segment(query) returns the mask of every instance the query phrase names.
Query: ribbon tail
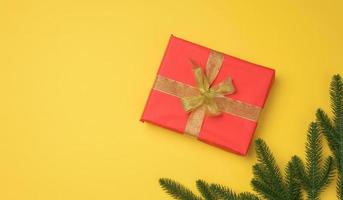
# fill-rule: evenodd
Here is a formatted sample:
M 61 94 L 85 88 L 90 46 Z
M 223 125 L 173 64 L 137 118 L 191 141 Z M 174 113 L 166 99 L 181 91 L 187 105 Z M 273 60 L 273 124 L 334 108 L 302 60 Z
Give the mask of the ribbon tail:
M 189 134 L 193 136 L 198 137 L 199 134 L 203 123 L 206 111 L 204 106 L 202 106 L 192 112 L 190 114 L 188 118 L 185 130 L 186 135 L 187 134 Z
M 181 99 L 182 105 L 185 111 L 188 112 L 192 111 L 196 109 L 202 105 L 204 101 L 203 97 L 199 95 L 195 96 L 185 97 Z
M 196 85 L 199 91 L 204 92 L 209 89 L 210 85 L 209 81 L 208 80 L 201 67 L 193 67 L 193 71 L 196 83 Z
M 211 90 L 222 95 L 234 94 L 233 93 L 235 92 L 235 88 L 232 82 L 232 81 L 231 77 L 226 78 L 224 81 L 223 81 L 219 83 L 219 84 L 212 87 L 211 86 Z
M 206 112 L 205 110 L 206 114 L 208 114 L 210 116 L 217 116 L 221 114 L 221 111 L 219 107 L 215 101 L 216 100 L 211 100 L 206 106 L 205 104 L 206 108 Z

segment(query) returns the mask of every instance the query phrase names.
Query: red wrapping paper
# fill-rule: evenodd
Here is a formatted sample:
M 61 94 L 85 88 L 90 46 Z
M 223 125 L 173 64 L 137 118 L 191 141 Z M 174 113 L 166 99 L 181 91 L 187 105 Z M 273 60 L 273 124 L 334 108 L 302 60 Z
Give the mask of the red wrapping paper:
M 255 64 L 224 54 L 224 60 L 221 68 L 213 84 L 216 84 L 222 81 L 228 76 L 232 77 L 233 83 L 236 89 L 235 93 L 227 96 L 233 99 L 258 106 L 263 108 L 275 75 L 275 70 Z M 203 123 L 201 130 L 197 138 L 204 142 L 241 155 L 246 155 L 254 133 L 256 128 L 257 122 L 252 121 L 225 113 L 220 114 L 222 115 L 216 117 L 206 116 Z M 173 36 L 171 36 L 159 69 L 158 74 L 174 80 L 195 86 L 194 76 L 190 59 L 194 60 L 204 68 L 205 68 L 208 57 L 211 50 L 210 49 Z M 184 111 L 179 98 L 152 89 L 140 121 L 146 121 L 175 131 L 183 135 L 189 114 Z

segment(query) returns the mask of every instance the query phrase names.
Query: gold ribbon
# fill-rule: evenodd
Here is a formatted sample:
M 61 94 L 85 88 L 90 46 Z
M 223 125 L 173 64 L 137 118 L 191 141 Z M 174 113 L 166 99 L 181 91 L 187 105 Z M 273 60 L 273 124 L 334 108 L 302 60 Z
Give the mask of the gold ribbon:
M 215 51 L 211 51 L 206 64 L 206 72 L 204 72 L 198 64 L 191 60 L 193 67 L 193 71 L 196 83 L 196 87 L 158 75 L 155 82 L 153 89 L 176 97 L 180 98 L 185 111 L 190 113 L 185 129 L 185 133 L 192 134 L 190 135 L 198 136 L 204 120 L 205 115 L 214 116 L 220 115 L 223 112 L 253 121 L 257 121 L 261 108 L 257 106 L 253 105 L 226 97 L 225 95 L 232 94 L 235 90 L 230 77 L 219 83 L 218 85 L 212 86 L 212 84 L 220 70 L 224 58 L 223 54 Z

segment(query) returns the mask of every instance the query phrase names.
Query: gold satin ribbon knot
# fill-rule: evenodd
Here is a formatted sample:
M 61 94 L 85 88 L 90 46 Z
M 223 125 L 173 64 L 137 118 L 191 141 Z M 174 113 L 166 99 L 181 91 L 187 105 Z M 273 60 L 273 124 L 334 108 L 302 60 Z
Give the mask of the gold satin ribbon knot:
M 196 87 L 179 82 L 160 75 L 157 76 L 153 89 L 177 97 L 181 99 L 182 104 L 184 111 L 190 113 L 184 132 L 196 136 L 199 134 L 206 114 L 210 116 L 218 116 L 223 112 L 253 121 L 257 121 L 261 108 L 257 106 L 253 105 L 224 96 L 236 92 L 230 77 L 219 83 L 218 85 L 212 86 L 212 84 L 220 70 L 224 58 L 223 54 L 215 51 L 211 51 L 206 64 L 206 72 L 197 64 L 193 61 L 191 61 L 193 65 L 193 71 L 196 83 Z
M 207 75 L 203 71 L 201 67 L 193 61 L 191 61 L 193 65 L 193 71 L 196 83 L 196 87 L 200 94 L 194 96 L 184 97 L 181 99 L 183 107 L 186 112 L 191 112 L 203 106 L 206 114 L 213 116 L 217 116 L 217 115 L 221 114 L 221 110 L 216 101 L 217 98 L 225 98 L 225 95 L 232 94 L 235 90 L 230 77 L 229 77 L 217 85 L 215 86 L 210 86 L 214 80 L 210 81 Z

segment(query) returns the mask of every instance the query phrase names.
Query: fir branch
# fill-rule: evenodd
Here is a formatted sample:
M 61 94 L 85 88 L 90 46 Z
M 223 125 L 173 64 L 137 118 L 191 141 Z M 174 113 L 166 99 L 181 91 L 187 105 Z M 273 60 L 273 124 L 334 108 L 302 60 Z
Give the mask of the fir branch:
M 283 199 L 282 195 L 283 194 L 279 192 L 279 190 L 275 188 L 272 182 L 270 177 L 272 176 L 266 168 L 261 164 L 255 164 L 253 167 L 253 171 L 254 177 L 251 182 L 253 189 L 266 199 L 271 199 L 269 200 L 278 199 Z
M 196 183 L 197 188 L 203 197 L 207 200 L 214 200 L 216 199 L 210 188 L 210 185 L 203 180 L 197 180 Z
M 283 197 L 279 197 L 280 194 L 276 193 L 274 192 L 276 191 L 271 190 L 271 185 L 268 185 L 262 182 L 261 182 L 257 179 L 253 178 L 251 181 L 251 184 L 253 188 L 259 195 L 265 199 L 272 200 L 277 200 Z
M 240 193 L 238 196 L 237 200 L 261 200 L 256 195 L 249 192 L 242 192 L 244 193 Z
M 287 193 L 286 191 L 287 199 L 292 200 L 300 200 L 302 199 L 301 186 L 300 182 L 297 178 L 296 176 L 297 170 L 295 166 L 294 165 L 293 160 L 292 160 L 288 162 L 285 172 L 286 174 L 285 181 L 286 187 Z
M 292 164 L 294 169 L 296 169 L 296 175 L 300 181 L 304 190 L 306 191 L 308 200 L 319 200 L 320 193 L 325 189 L 332 180 L 334 175 L 334 165 L 332 157 L 327 157 L 323 163 L 322 160 L 322 146 L 320 134 L 318 127 L 318 124 L 313 122 L 310 125 L 307 136 L 306 149 L 306 161 L 305 165 L 299 157 L 295 156 L 292 157 Z
M 329 180 L 321 180 L 321 173 L 322 151 L 322 146 L 320 140 L 320 136 L 318 128 L 316 123 L 311 123 L 308 133 L 307 137 L 306 150 L 306 173 L 308 177 L 308 182 L 303 182 L 303 184 L 307 187 L 305 187 L 308 195 L 308 199 L 311 200 L 317 200 L 319 199 L 319 195 L 320 193 L 326 185 L 323 185 L 320 183 L 325 182 L 329 182 Z M 328 174 L 332 173 L 329 170 Z M 332 169 L 330 166 L 328 169 Z M 328 179 L 331 176 L 327 176 Z
M 334 75 L 332 80 L 330 90 L 331 104 L 333 115 L 333 120 L 335 124 L 336 130 L 339 135 L 342 136 L 342 134 L 339 134 L 343 132 L 343 82 L 341 76 L 337 74 L 338 75 Z
M 197 188 L 203 197 L 196 196 L 192 191 L 188 189 L 184 186 L 170 179 L 165 178 L 161 178 L 159 181 L 162 188 L 171 196 L 176 199 L 181 200 L 260 200 L 257 196 L 251 193 L 247 192 L 239 193 L 239 194 L 234 192 L 230 189 L 224 186 L 217 184 L 209 184 L 202 180 L 197 180 L 196 183 Z
M 335 174 L 335 164 L 333 159 L 330 155 L 324 162 L 320 175 L 320 184 L 323 190 L 327 188 L 330 183 L 331 183 L 334 178 Z
M 230 189 L 224 186 L 217 184 L 212 184 L 211 187 L 212 192 L 220 199 L 225 200 L 237 200 L 238 196 L 237 194 Z
M 258 164 L 257 163 L 253 168 L 254 179 L 251 182 L 253 189 L 263 197 L 269 200 L 288 200 L 289 195 L 287 193 L 287 189 L 282 177 L 280 170 L 276 163 L 275 159 L 269 148 L 266 144 L 262 139 L 258 139 L 255 141 Z
M 343 184 L 342 186 L 343 178 L 343 80 L 339 74 L 333 76 L 330 87 L 330 91 L 331 107 L 333 115 L 332 122 L 326 113 L 323 110 L 319 109 L 316 114 L 318 123 L 319 123 L 321 132 L 323 133 L 327 140 L 330 148 L 335 159 L 338 171 L 338 179 L 336 189 L 337 187 L 337 195 L 338 199 L 343 200 Z
M 196 196 L 193 192 L 182 185 L 170 179 L 166 178 L 161 178 L 159 181 L 160 185 L 168 194 L 176 199 L 181 200 L 204 200 L 200 197 Z
M 309 192 L 310 194 L 311 199 L 317 199 L 318 193 L 318 185 L 319 177 L 318 179 L 320 169 L 319 169 L 322 157 L 322 147 L 320 141 L 319 132 L 316 123 L 311 123 L 308 133 L 307 137 L 306 150 L 306 168 L 307 174 L 310 180 L 309 186 L 310 190 Z
M 317 120 L 318 123 L 321 131 L 326 138 L 328 142 L 328 144 L 333 154 L 334 154 L 336 158 L 338 156 L 336 155 L 339 151 L 339 141 L 336 140 L 336 131 L 329 117 L 323 110 L 319 109 L 318 109 L 316 114 Z
M 259 198 L 255 195 L 249 192 L 245 192 L 237 194 L 238 193 L 233 192 L 230 188 L 217 184 L 212 184 L 211 187 L 213 194 L 215 194 L 218 199 L 225 200 L 259 200 Z
M 310 185 L 310 181 L 308 175 L 307 177 L 307 172 L 305 170 L 305 166 L 302 160 L 297 156 L 293 156 L 291 160 L 292 160 L 292 164 L 294 169 L 296 170 L 296 175 L 298 179 L 299 179 L 302 184 L 302 186 L 305 190 L 309 190 L 310 189 L 306 186 Z

